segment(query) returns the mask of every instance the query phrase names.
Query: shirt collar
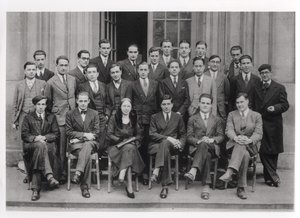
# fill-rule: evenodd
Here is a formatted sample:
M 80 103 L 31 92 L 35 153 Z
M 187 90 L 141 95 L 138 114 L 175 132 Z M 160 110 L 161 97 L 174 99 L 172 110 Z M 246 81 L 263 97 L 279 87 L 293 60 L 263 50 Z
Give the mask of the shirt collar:
M 204 119 L 205 114 L 207 119 L 208 119 L 210 114 L 208 111 L 208 113 L 204 113 L 201 111 L 200 110 L 200 114 L 203 120 L 204 120 Z
M 248 75 L 248 82 L 250 80 L 251 76 L 251 72 L 250 72 L 246 75 Z M 244 81 L 245 79 L 246 73 L 242 72 L 242 75 Z
M 197 83 L 199 78 L 202 83 L 203 79 L 203 73 L 200 77 L 196 75 L 195 76 L 196 82 L 197 80 Z
M 184 61 L 185 60 L 187 64 L 189 60 L 189 56 L 188 56 L 184 58 L 180 56 L 179 58 L 182 64 Z
M 77 66 L 81 72 L 82 73 L 84 74 L 84 69 L 79 65 Z
M 119 81 L 119 82 L 116 83 L 114 80 L 112 80 L 115 85 L 118 84 L 116 85 L 120 85 L 122 80 L 121 78 Z
M 40 114 L 36 112 L 37 117 L 41 116 L 41 117 L 43 120 L 45 116 L 45 112 L 44 112 L 41 114 Z
M 268 83 L 268 85 L 270 85 L 272 80 L 270 80 L 266 82 L 263 82 L 263 84 Z
M 102 60 L 102 61 L 107 60 L 108 60 L 108 57 L 105 57 L 101 55 L 100 56 Z
M 26 79 L 26 83 L 29 84 L 33 84 L 35 82 L 35 78 L 31 79 L 31 80 L 27 78 Z
M 140 82 L 143 82 L 144 80 L 148 83 L 149 80 L 148 77 L 144 79 L 140 78 L 139 77 Z
M 164 118 L 165 119 L 166 119 L 167 113 L 163 112 Z M 169 116 L 169 120 L 171 117 L 171 112 L 169 112 L 168 114 Z
M 249 112 L 249 108 L 248 108 L 244 111 L 244 115 L 246 118 Z M 239 112 L 241 116 L 242 116 L 242 112 Z

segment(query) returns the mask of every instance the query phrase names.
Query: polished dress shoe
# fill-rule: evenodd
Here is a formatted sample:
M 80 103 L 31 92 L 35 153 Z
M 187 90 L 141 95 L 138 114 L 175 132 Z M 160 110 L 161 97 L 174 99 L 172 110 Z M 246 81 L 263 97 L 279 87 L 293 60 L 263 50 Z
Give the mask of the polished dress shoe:
M 274 187 L 274 183 L 270 180 L 266 180 L 268 181 L 265 181 L 265 184 L 269 186 Z
M 82 196 L 86 198 L 90 198 L 90 194 L 88 190 L 89 189 L 84 189 L 80 190 L 82 191 Z
M 201 198 L 205 200 L 208 200 L 209 198 L 209 192 L 203 191 L 201 194 Z
M 48 181 L 49 188 L 52 188 L 50 189 L 54 188 L 58 188 L 59 186 L 59 182 L 53 177 L 51 177 Z
M 275 182 L 273 182 L 273 185 L 276 187 L 280 187 L 280 180 L 279 180 Z
M 134 192 L 130 193 L 127 188 L 126 186 L 125 188 L 126 192 L 128 197 L 133 199 L 134 198 L 135 198 Z
M 149 184 L 149 179 L 143 178 L 142 184 L 146 186 Z
M 164 199 L 167 198 L 168 192 L 168 188 L 162 188 L 161 192 L 160 193 L 160 198 Z
M 80 179 L 81 175 L 75 173 L 71 180 L 72 183 L 75 184 L 79 184 L 80 183 Z
M 36 201 L 39 200 L 40 196 L 39 191 L 35 190 L 33 190 L 31 198 L 32 201 Z
M 67 179 L 65 175 L 62 175 L 59 180 L 59 184 L 63 185 L 64 184 L 66 183 Z
M 237 196 L 241 199 L 247 199 L 247 196 L 244 188 L 242 187 L 238 187 L 237 190 Z

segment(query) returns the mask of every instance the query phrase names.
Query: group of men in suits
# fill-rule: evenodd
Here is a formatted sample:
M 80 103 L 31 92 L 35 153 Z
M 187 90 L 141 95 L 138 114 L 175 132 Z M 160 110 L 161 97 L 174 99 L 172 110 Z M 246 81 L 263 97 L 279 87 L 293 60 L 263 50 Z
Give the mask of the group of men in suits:
M 56 73 L 46 70 L 45 66 L 46 52 L 39 50 L 34 53 L 35 62 L 27 62 L 24 66 L 25 79 L 17 86 L 14 104 L 15 111 L 13 125 L 14 129 L 20 126 L 25 116 L 33 109 L 32 99 L 38 95 L 45 95 L 48 99 L 47 104 L 50 110 L 56 117 L 60 134 L 58 146 L 60 158 L 61 174 L 59 180 L 63 184 L 66 179 L 66 144 L 80 144 L 76 153 L 83 164 L 79 167 L 72 181 L 76 183 L 82 182 L 82 194 L 85 198 L 90 196 L 87 185 L 84 167 L 87 163 L 86 156 L 79 154 L 85 141 L 97 141 L 97 146 L 85 151 L 85 155 L 94 152 L 96 148 L 104 151 L 107 146 L 105 139 L 105 129 L 107 120 L 119 109 L 122 98 L 130 98 L 135 112 L 144 132 L 143 146 L 140 147 L 142 157 L 148 164 L 148 155 L 156 153 L 155 169 L 151 178 L 147 178 L 149 166 L 143 173 L 143 184 L 147 184 L 149 179 L 157 181 L 163 178 L 163 187 L 160 196 L 166 198 L 169 190 L 165 187 L 171 183 L 169 168 L 166 158 L 170 155 L 169 149 L 174 148 L 181 152 L 186 146 L 185 153 L 189 150 L 186 142 L 196 148 L 200 145 L 205 144 L 200 153 L 216 151 L 210 155 L 221 156 L 218 148 L 206 143 L 222 145 L 224 136 L 220 132 L 220 128 L 224 128 L 228 113 L 236 109 L 236 96 L 242 91 L 249 95 L 250 108 L 262 114 L 264 125 L 264 136 L 260 154 L 264 168 L 265 180 L 268 185 L 278 186 L 280 181 L 276 173 L 278 154 L 283 152 L 282 131 L 282 113 L 288 109 L 287 95 L 283 86 L 271 79 L 271 65 L 263 65 L 258 69 L 261 74 L 261 78 L 253 74 L 252 56 L 242 54 L 242 49 L 239 45 L 231 47 L 232 63 L 224 72 L 220 69 L 221 59 L 219 55 L 206 56 L 207 44 L 202 41 L 196 42 L 196 56 L 193 60 L 190 56 L 192 46 L 186 39 L 179 42 L 178 59 L 172 57 L 172 42 L 166 39 L 162 41 L 161 48 L 151 47 L 149 51 L 150 64 L 138 62 L 139 47 L 135 44 L 128 45 L 127 59 L 114 63 L 109 57 L 111 50 L 111 43 L 107 40 L 100 40 L 99 45 L 99 56 L 90 60 L 90 53 L 86 50 L 79 51 L 77 55 L 78 60 L 76 68 L 69 72 L 69 59 L 65 56 L 59 56 L 56 60 Z M 208 166 L 202 164 L 206 157 L 198 157 L 187 177 L 191 178 L 195 177 L 195 169 L 202 173 L 203 169 L 207 170 Z M 89 118 L 90 110 L 97 111 L 97 124 Z M 201 195 L 204 200 L 210 198 L 206 187 Z M 211 119 L 216 126 L 214 130 L 215 136 L 210 135 Z M 76 126 L 81 118 L 81 128 Z M 277 135 L 277 141 L 269 136 Z M 269 127 L 276 124 L 276 130 Z M 78 133 L 88 133 L 86 137 Z M 178 129 L 170 130 L 171 126 Z M 203 117 L 207 112 L 208 118 Z M 209 130 L 202 129 L 203 125 Z M 184 133 L 187 127 L 188 134 Z M 71 139 L 80 140 L 75 142 Z M 205 185 L 209 184 L 208 180 Z

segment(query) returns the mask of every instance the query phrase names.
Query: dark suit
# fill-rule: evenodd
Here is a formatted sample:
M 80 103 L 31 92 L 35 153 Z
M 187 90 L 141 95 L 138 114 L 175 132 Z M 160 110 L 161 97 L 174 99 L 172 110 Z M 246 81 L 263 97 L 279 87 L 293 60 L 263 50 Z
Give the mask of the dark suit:
M 68 136 L 68 140 L 75 139 L 81 140 L 80 142 L 71 144 L 68 141 L 69 145 L 68 150 L 75 155 L 78 156 L 78 162 L 77 160 L 76 170 L 84 173 L 83 178 L 81 182 L 81 189 L 88 189 L 88 184 L 90 173 L 89 175 L 90 167 L 90 155 L 95 152 L 96 152 L 99 147 L 98 139 L 99 131 L 99 119 L 98 112 L 94 110 L 88 108 L 86 114 L 84 122 L 78 107 L 73 110 L 68 112 L 66 116 L 66 135 Z M 95 140 L 89 141 L 82 135 L 85 133 L 92 133 L 96 136 Z
M 58 125 L 56 119 L 54 115 L 49 113 L 45 113 L 44 119 L 40 119 L 37 115 L 35 111 L 33 111 L 25 116 L 22 127 L 21 134 L 23 142 L 24 142 L 23 147 L 24 162 L 26 167 L 26 169 L 32 182 L 32 189 L 41 190 L 41 177 L 42 175 L 46 177 L 49 174 L 53 174 L 54 178 L 58 179 L 58 158 L 56 155 L 57 147 L 57 143 L 59 136 L 59 130 Z M 34 141 L 35 137 L 39 135 L 46 136 L 46 143 L 38 142 Z
M 173 146 L 167 139 L 168 136 L 178 139 L 181 143 L 184 148 L 186 140 L 186 135 L 185 126 L 182 117 L 178 114 L 171 112 L 171 116 L 169 122 L 166 122 L 164 117 L 163 112 L 159 112 L 151 116 L 150 128 L 149 133 L 151 141 L 148 148 L 148 153 L 151 155 L 156 154 L 155 163 L 155 168 L 159 168 L 162 167 L 162 186 L 168 185 L 172 183 L 170 168 L 168 161 L 168 157 L 172 154 L 170 153 L 176 153 L 176 152 Z
M 166 63 L 163 58 L 163 55 L 161 55 L 159 59 L 159 63 L 163 65 L 168 68 L 168 64 L 170 63 Z M 170 61 L 174 60 L 174 58 L 172 57 L 170 57 Z
M 189 150 L 190 154 L 194 156 L 192 167 L 197 168 L 202 175 L 202 184 L 210 184 L 211 182 L 210 172 L 211 158 L 219 156 L 219 152 L 220 150 L 219 145 L 223 142 L 224 138 L 224 130 L 221 119 L 211 114 L 210 115 L 207 120 L 207 127 L 199 112 L 198 113 L 189 118 L 187 129 L 187 142 L 190 146 Z M 214 139 L 214 143 L 209 144 L 204 142 L 198 144 L 196 143 L 205 136 Z
M 69 72 L 68 74 L 72 76 L 76 79 L 76 83 L 78 87 L 80 83 L 83 83 L 87 81 L 86 77 L 81 71 L 78 66 L 77 67 L 70 71 Z
M 139 64 L 136 60 L 136 66 L 134 67 L 129 59 L 126 59 L 119 62 L 122 68 L 122 79 L 128 80 L 129 81 L 133 81 L 138 79 L 139 77 L 137 70 Z
M 258 112 L 262 115 L 263 123 L 263 135 L 262 144 L 260 148 L 260 154 L 261 160 L 264 166 L 264 177 L 266 181 L 270 180 L 274 182 L 279 182 L 279 177 L 277 173 L 276 174 L 277 166 L 278 154 L 283 152 L 283 134 L 282 113 L 286 112 L 289 108 L 289 104 L 287 98 L 287 94 L 284 86 L 272 80 L 270 86 L 266 89 L 263 88 L 262 82 L 258 83 L 255 89 L 253 97 L 253 106 L 254 110 Z M 266 109 L 270 106 L 274 106 L 275 110 L 274 112 L 270 112 Z
M 43 75 L 38 76 L 37 73 L 35 77 L 38 79 L 43 80 L 47 82 L 48 80 L 54 76 L 54 72 L 51 71 L 46 68 L 45 67 Z
M 98 56 L 90 60 L 90 63 L 93 63 L 97 65 L 97 70 L 99 74 L 98 79 L 100 81 L 106 84 L 108 84 L 111 80 L 110 74 L 109 70 L 113 62 L 112 60 L 108 58 L 106 66 L 104 66 L 103 62 L 100 56 Z
M 152 80 L 160 81 L 164 79 L 170 75 L 168 68 L 166 67 L 162 64 L 158 63 L 158 64 L 154 72 L 153 71 L 152 66 L 153 65 L 149 64 L 149 76 L 148 74 L 149 79 L 154 79 Z
M 193 67 L 193 62 L 192 58 L 189 58 L 189 60 L 184 67 L 183 64 L 180 72 L 179 75 L 185 80 L 193 76 L 194 76 Z M 180 59 L 178 57 L 178 61 L 181 63 Z
M 234 62 L 232 61 L 229 66 L 224 67 L 226 68 L 225 71 L 225 76 L 226 74 L 228 79 L 230 82 L 232 78 L 240 74 L 241 70 L 240 71 L 240 67 L 235 68 Z
M 229 163 L 228 167 L 233 169 L 239 172 L 239 176 L 238 187 L 247 187 L 247 171 L 250 158 L 249 152 L 247 150 L 245 145 L 241 145 L 234 141 L 234 138 L 239 135 L 244 135 L 251 139 L 253 145 L 260 145 L 260 141 L 262 138 L 263 133 L 262 126 L 262 119 L 260 114 L 250 109 L 249 110 L 248 114 L 244 121 L 238 110 L 233 111 L 229 113 L 227 121 L 226 128 L 225 132 L 229 140 L 226 145 L 227 149 L 233 148 L 232 154 Z

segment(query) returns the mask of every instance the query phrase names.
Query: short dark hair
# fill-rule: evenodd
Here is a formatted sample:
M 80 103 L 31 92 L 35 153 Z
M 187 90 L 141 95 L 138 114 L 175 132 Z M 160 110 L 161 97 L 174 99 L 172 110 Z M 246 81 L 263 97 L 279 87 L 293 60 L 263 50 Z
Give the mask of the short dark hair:
M 203 58 L 199 57 L 195 57 L 194 59 L 193 57 L 193 65 L 194 65 L 196 61 L 200 60 L 204 63 L 202 64 L 205 65 L 205 60 Z
M 252 62 L 253 61 L 251 56 L 249 55 L 242 55 L 239 59 L 240 64 L 243 59 L 248 59 Z
M 236 97 L 236 99 L 237 99 L 243 96 L 245 99 L 249 99 L 248 96 L 248 94 L 244 92 L 239 92 Z
M 186 43 L 190 45 L 188 46 L 191 47 L 191 43 L 187 40 L 181 40 L 179 43 L 179 47 L 182 43 Z
M 128 51 L 130 47 L 136 47 L 137 49 L 138 50 L 139 50 L 138 45 L 134 43 L 132 44 L 130 44 L 127 49 L 127 51 Z
M 144 61 L 142 62 L 138 65 L 138 70 L 141 65 L 146 65 L 149 69 L 148 63 Z
M 211 55 L 209 59 L 210 62 L 212 59 L 219 58 L 220 62 L 222 61 L 219 55 Z
M 271 73 L 272 69 L 272 68 L 270 64 L 262 64 L 258 69 L 259 73 L 260 72 L 266 69 L 268 69 Z
M 64 60 L 68 61 L 69 63 L 69 60 L 67 56 L 63 55 L 59 56 L 58 56 L 56 60 L 56 65 L 58 65 L 59 60 L 63 59 Z
M 24 65 L 24 71 L 28 65 L 32 65 L 36 66 L 36 64 L 35 63 L 31 61 L 27 61 Z
M 46 99 L 46 105 L 48 100 L 47 97 L 42 95 L 37 95 L 39 96 L 35 96 L 32 100 L 33 105 L 35 105 L 40 101 L 44 99 Z
M 170 68 L 170 65 L 175 62 L 178 63 L 180 68 L 181 68 L 181 64 L 179 60 L 175 59 L 173 60 L 171 60 L 168 64 L 168 68 Z
M 86 69 L 91 68 L 96 68 L 98 72 L 97 65 L 94 63 L 89 63 L 87 67 L 86 68 Z
M 161 47 L 151 47 L 149 50 L 148 54 L 150 55 L 150 53 L 158 51 L 159 53 L 161 49 L 159 48 Z
M 232 46 L 230 50 L 230 54 L 232 54 L 232 51 L 235 50 L 240 50 L 242 55 L 242 47 L 239 45 L 234 45 L 236 46 Z
M 195 43 L 197 44 L 195 46 L 197 47 L 199 45 L 205 45 L 205 48 L 207 48 L 207 43 L 205 41 L 201 41 L 201 40 Z
M 88 96 L 89 99 L 89 93 L 86 91 L 82 91 L 80 92 L 76 95 L 76 99 L 78 99 L 80 95 L 87 96 Z
M 77 53 L 77 57 L 80 58 L 82 57 L 80 56 L 84 53 L 89 54 L 90 57 L 90 52 L 86 50 L 81 50 Z
M 101 39 L 98 44 L 100 48 L 101 46 L 102 45 L 100 44 L 109 43 L 111 47 L 111 44 L 109 40 L 105 39 Z
M 206 93 L 202 93 L 199 98 L 199 102 L 200 102 L 202 98 L 208 98 L 212 101 L 210 102 L 213 103 L 213 98 L 211 94 Z
M 165 94 L 164 96 L 163 94 L 160 104 L 165 100 L 170 100 L 173 104 L 173 100 L 171 96 L 167 94 Z
M 34 60 L 35 58 L 35 56 L 38 55 L 44 55 L 46 58 L 46 54 L 45 51 L 41 50 L 36 50 L 33 55 Z
M 110 72 L 112 68 L 116 67 L 120 67 L 119 68 L 122 72 L 122 68 L 121 64 L 117 63 L 114 63 L 110 66 L 109 71 Z
M 160 46 L 162 46 L 164 42 L 170 42 L 173 47 L 173 43 L 168 39 L 164 39 L 160 44 Z

